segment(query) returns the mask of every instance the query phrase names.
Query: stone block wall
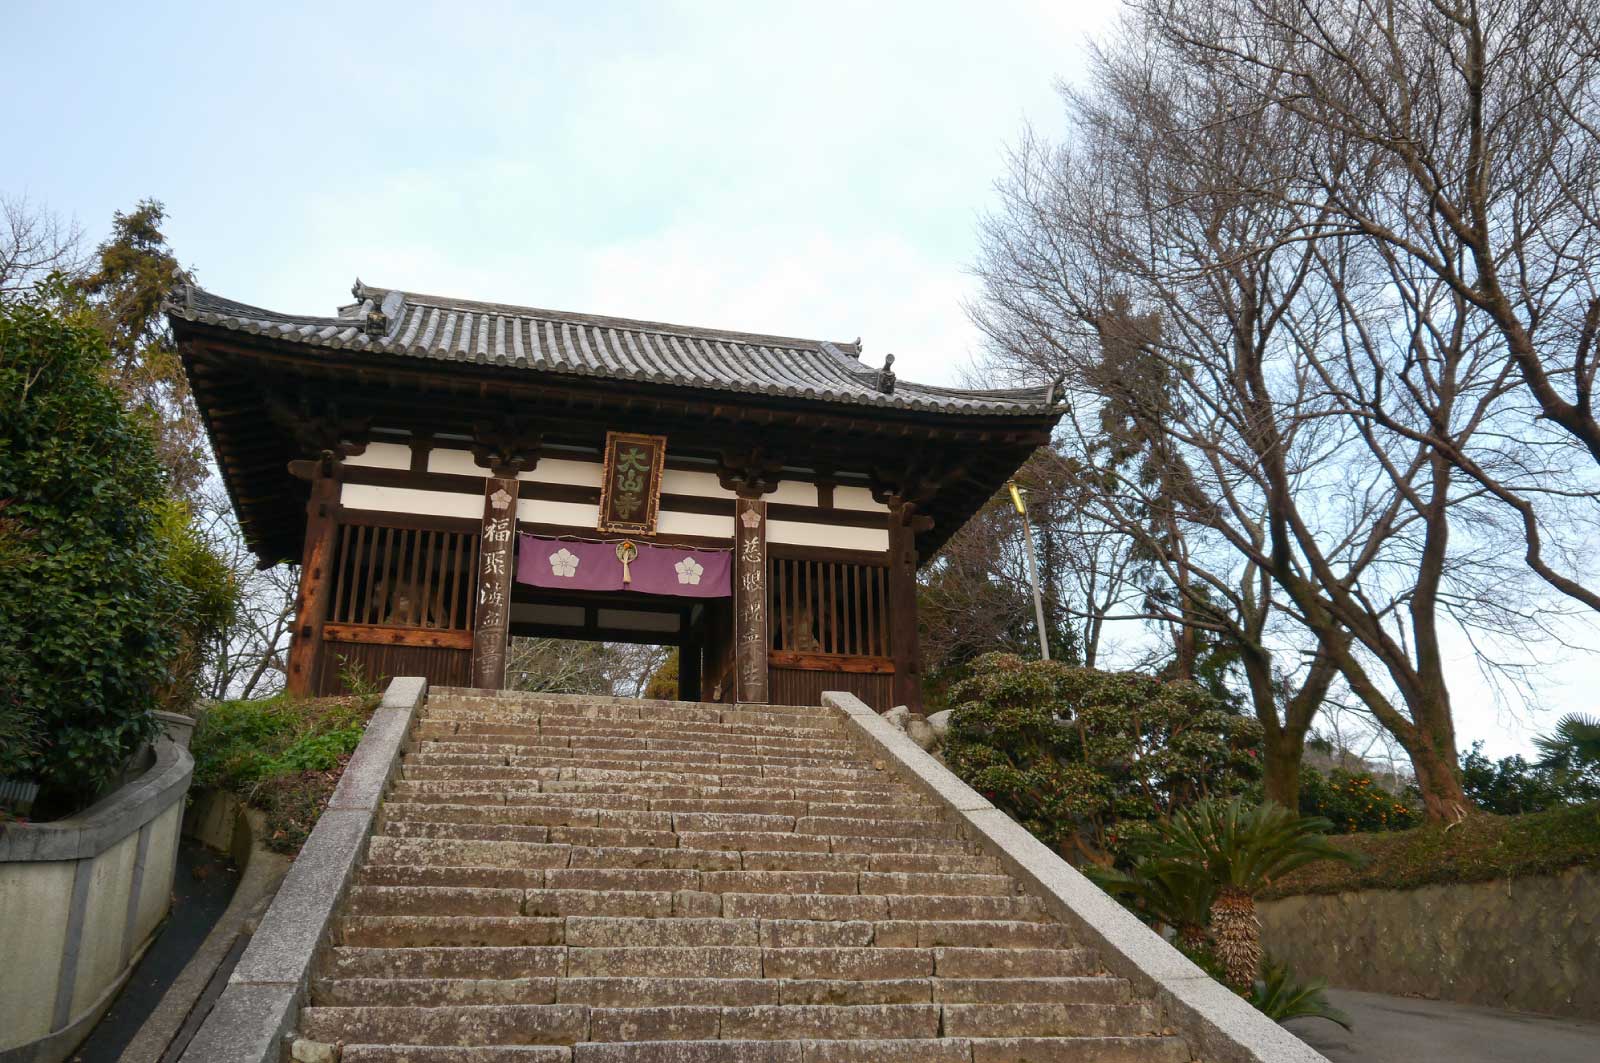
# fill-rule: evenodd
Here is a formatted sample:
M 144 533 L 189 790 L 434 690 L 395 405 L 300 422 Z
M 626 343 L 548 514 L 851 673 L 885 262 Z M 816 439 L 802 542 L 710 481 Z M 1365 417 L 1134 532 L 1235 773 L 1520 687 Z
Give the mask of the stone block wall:
M 1271 955 L 1288 962 L 1298 977 L 1323 977 L 1333 986 L 1588 1019 L 1600 1019 L 1600 869 L 1579 867 L 1556 875 L 1459 885 L 1437 885 L 1408 890 L 1371 890 L 1321 896 L 1297 896 L 1260 904 L 1264 946 Z

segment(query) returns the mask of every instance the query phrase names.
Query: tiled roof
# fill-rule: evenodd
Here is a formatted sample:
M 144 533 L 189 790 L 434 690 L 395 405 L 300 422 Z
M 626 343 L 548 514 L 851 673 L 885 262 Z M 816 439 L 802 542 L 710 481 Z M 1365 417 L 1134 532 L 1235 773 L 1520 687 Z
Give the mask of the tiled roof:
M 817 401 L 947 413 L 1048 415 L 1059 389 L 1047 386 L 1004 390 L 956 390 L 896 381 L 887 391 L 880 386 L 880 370 L 860 364 L 858 345 L 750 334 L 479 302 L 368 286 L 358 283 L 352 291 L 358 301 L 340 308 L 336 317 L 313 317 L 279 313 L 240 303 L 191 287 L 179 292 L 165 309 L 175 319 L 322 348 L 690 387 L 789 397 Z

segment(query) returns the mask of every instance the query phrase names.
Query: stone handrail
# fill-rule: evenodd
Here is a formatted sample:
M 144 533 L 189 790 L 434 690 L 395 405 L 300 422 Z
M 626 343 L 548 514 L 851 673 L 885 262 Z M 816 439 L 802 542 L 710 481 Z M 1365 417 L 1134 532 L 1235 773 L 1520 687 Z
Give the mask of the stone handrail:
M 1073 928 L 1082 943 L 1097 950 L 1105 966 L 1164 1007 L 1169 1022 L 1186 1038 L 1197 1057 L 1216 1063 L 1328 1063 L 1324 1057 L 1220 984 L 1122 906 L 867 705 L 849 693 L 824 692 L 823 703 L 843 713 L 856 741 L 907 782 L 944 804 L 955 819 L 979 845 L 995 857 L 1059 919 Z

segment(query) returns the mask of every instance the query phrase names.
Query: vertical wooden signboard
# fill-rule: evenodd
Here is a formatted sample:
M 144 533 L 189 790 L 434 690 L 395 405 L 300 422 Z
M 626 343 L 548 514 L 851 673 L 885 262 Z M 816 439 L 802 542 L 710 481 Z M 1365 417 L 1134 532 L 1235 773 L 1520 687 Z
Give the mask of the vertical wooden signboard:
M 518 482 L 515 477 L 492 476 L 485 480 L 485 502 L 477 581 L 476 616 L 473 633 L 472 671 L 474 686 L 498 690 L 504 686 L 514 551 Z
M 655 535 L 667 437 L 615 432 L 608 432 L 603 466 L 602 490 L 597 527 L 598 531 L 642 535 Z
M 736 547 L 734 578 L 736 701 L 746 703 L 765 703 L 769 698 L 768 688 L 767 565 L 765 500 L 739 497 L 736 501 L 735 537 Z

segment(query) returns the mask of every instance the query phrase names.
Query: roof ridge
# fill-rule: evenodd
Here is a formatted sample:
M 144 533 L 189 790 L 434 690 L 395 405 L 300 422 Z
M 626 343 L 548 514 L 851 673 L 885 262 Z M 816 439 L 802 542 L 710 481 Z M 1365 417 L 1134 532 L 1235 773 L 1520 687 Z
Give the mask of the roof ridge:
M 455 310 L 480 310 L 539 320 L 574 323 L 691 338 L 717 338 L 763 345 L 824 351 L 828 348 L 845 357 L 859 359 L 859 343 L 823 340 L 663 322 L 646 319 L 628 318 L 423 293 L 363 284 L 360 290 L 367 297 L 387 295 L 391 291 L 400 293 L 408 304 Z

